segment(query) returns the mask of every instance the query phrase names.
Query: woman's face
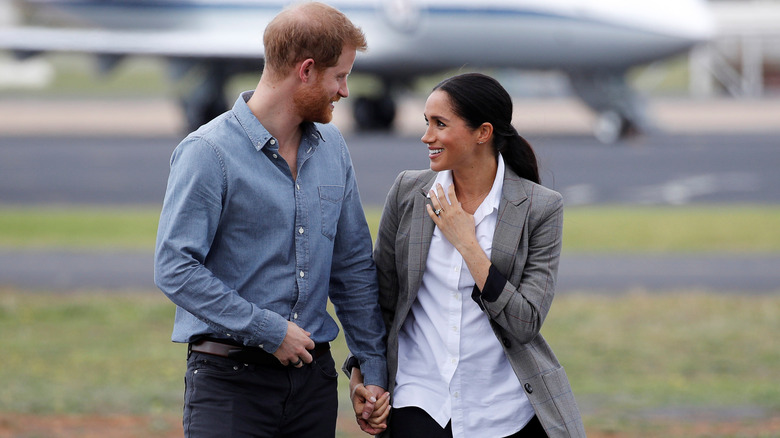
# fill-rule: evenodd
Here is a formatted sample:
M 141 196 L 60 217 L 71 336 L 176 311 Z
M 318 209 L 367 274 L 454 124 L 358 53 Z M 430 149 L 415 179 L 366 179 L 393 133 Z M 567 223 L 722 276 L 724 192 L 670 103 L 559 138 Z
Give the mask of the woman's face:
M 430 164 L 430 168 L 435 171 L 463 169 L 473 167 L 479 169 L 477 159 L 477 142 L 478 130 L 471 129 L 464 120 L 455 114 L 452 108 L 448 94 L 441 90 L 435 90 L 427 99 L 424 112 L 427 128 L 421 139 L 428 147 Z

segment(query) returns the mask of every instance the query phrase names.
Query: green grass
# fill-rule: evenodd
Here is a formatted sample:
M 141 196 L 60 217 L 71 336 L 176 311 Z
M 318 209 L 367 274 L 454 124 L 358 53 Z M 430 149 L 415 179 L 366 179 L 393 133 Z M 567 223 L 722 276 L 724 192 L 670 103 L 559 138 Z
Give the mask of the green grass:
M 133 57 L 122 60 L 115 69 L 108 72 L 101 71 L 97 58 L 89 55 L 77 54 L 45 54 L 41 57 L 53 68 L 54 75 L 50 83 L 39 89 L 20 88 L 0 90 L 1 95 L 50 98 L 68 98 L 72 97 L 110 99 L 129 97 L 130 98 L 165 96 L 171 95 L 172 83 L 166 76 L 165 65 L 155 58 Z
M 780 409 L 780 347 L 775 334 L 780 332 L 780 296 L 671 292 L 653 295 L 638 293 L 621 295 L 569 294 L 557 297 L 543 331 L 567 371 L 591 434 L 624 433 L 641 436 L 644 429 L 662 427 L 664 409 L 691 413 L 749 410 L 776 417 Z M 0 290 L 0 387 L 0 411 L 32 414 L 113 413 L 176 417 L 181 413 L 185 348 L 169 342 L 174 306 L 160 293 L 93 291 L 89 293 L 64 294 Z M 351 419 L 346 396 L 346 378 L 340 377 L 341 418 Z M 334 344 L 334 357 L 340 362 L 347 352 L 341 335 Z M 692 420 L 685 415 L 672 419 L 678 423 Z M 342 434 L 355 432 L 342 424 Z
M 617 296 L 578 294 L 557 297 L 543 332 L 568 370 L 570 379 L 576 383 L 578 394 L 584 398 L 604 398 L 601 402 L 612 410 L 624 413 L 642 409 L 675 406 L 764 406 L 772 410 L 780 409 L 780 386 L 774 383 L 780 381 L 780 342 L 774 333 L 780 333 L 780 295 L 712 294 L 682 291 L 667 293 L 633 293 Z
M 592 436 L 668 436 L 772 436 L 780 432 L 780 347 L 774 334 L 780 332 L 780 295 L 710 294 L 688 291 L 670 291 L 663 293 L 629 293 L 621 295 L 567 294 L 557 297 L 543 331 L 568 373 Z M 62 293 L 0 289 L 0 413 L 41 415 L 100 414 L 132 414 L 146 417 L 174 419 L 180 415 L 185 347 L 169 343 L 174 306 L 157 291 L 93 291 Z M 775 253 L 780 250 L 780 206 L 631 207 L 572 207 L 565 212 L 564 251 L 592 252 L 732 252 Z M 154 244 L 159 207 L 130 208 L 0 207 L 0 249 L 119 250 L 150 251 Z M 344 377 L 340 379 L 340 437 L 362 436 L 352 424 Z M 347 354 L 342 336 L 333 344 L 337 363 Z M 368 208 L 367 215 L 373 233 L 378 225 L 380 209 Z M 713 425 L 702 432 L 701 422 Z
M 564 251 L 581 252 L 750 252 L 772 253 L 780 250 L 780 206 L 735 206 L 638 207 L 630 206 L 571 207 L 565 211 L 564 235 Z M 122 207 L 108 208 L 86 207 L 5 207 L 0 208 L 0 247 L 13 248 L 63 248 L 93 250 L 119 249 L 132 250 L 147 250 L 153 248 L 160 207 L 132 208 Z M 368 222 L 375 236 L 381 210 L 371 207 L 366 209 Z
M 67 207 L 6 207 L 0 209 L 0 247 L 15 248 L 63 248 L 101 250 L 108 249 L 153 250 L 160 210 L 159 207 L 133 208 Z
M 747 205 L 729 206 L 713 206 L 686 206 L 682 207 L 660 206 L 645 207 L 629 206 L 574 207 L 566 209 L 564 215 L 564 251 L 637 252 L 779 252 L 780 246 L 780 207 Z

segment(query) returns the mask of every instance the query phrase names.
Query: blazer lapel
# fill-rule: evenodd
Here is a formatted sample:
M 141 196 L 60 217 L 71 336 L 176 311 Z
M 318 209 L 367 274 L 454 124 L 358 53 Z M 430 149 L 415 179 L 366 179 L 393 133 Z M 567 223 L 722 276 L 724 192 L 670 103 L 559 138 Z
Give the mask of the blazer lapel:
M 413 202 L 413 207 L 408 249 L 408 289 L 410 293 L 408 295 L 408 305 L 410 306 L 416 297 L 416 293 L 420 286 L 422 279 L 435 225 L 428 215 L 425 205 L 431 202 L 426 196 L 435 178 L 435 173 L 432 178 L 416 188 L 412 190 Z
M 502 274 L 508 277 L 511 273 L 526 221 L 530 206 L 527 201 L 528 197 L 521 179 L 513 171 L 507 167 L 504 178 L 504 182 L 491 255 L 491 261 L 499 270 Z M 431 178 L 412 189 L 410 195 L 414 197 L 408 249 L 408 307 L 416 298 L 416 293 L 420 286 L 435 226 L 428 214 L 425 207 L 431 201 L 426 197 L 435 179 L 434 173 Z
M 502 274 L 508 278 L 511 274 L 512 269 L 523 232 L 523 228 L 529 211 L 530 204 L 521 179 L 507 166 L 503 184 L 502 197 L 500 203 L 496 228 L 493 239 L 493 248 L 491 252 L 491 261 Z

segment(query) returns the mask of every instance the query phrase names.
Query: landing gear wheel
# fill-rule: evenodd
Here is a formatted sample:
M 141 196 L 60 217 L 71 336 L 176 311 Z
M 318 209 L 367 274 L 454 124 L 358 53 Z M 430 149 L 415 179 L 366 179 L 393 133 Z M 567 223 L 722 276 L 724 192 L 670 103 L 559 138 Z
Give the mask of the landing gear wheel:
M 599 142 L 606 144 L 613 144 L 621 137 L 624 121 L 622 117 L 615 111 L 604 111 L 599 115 L 594 124 L 593 129 L 594 135 Z
M 388 97 L 373 98 L 361 97 L 356 99 L 353 111 L 356 124 L 358 129 L 363 131 L 374 130 L 390 130 L 396 113 L 396 107 L 394 101 Z
M 187 125 L 190 132 L 197 130 L 201 126 L 224 112 L 228 109 L 226 103 L 221 99 L 221 95 L 205 101 L 199 101 L 195 98 L 188 101 L 182 99 L 182 106 L 184 109 Z
M 612 144 L 620 140 L 637 134 L 638 130 L 634 123 L 618 113 L 612 110 L 601 112 L 595 122 L 593 128 L 594 136 L 601 142 L 605 144 Z

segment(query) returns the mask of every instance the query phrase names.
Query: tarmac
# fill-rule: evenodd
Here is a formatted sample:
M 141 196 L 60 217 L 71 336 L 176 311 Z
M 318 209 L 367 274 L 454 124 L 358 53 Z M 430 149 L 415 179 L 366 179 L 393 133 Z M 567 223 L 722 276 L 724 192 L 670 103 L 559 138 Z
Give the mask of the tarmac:
M 641 290 L 651 291 L 696 290 L 720 292 L 780 293 L 780 254 L 719 255 L 715 254 L 687 256 L 680 255 L 580 254 L 563 254 L 559 276 L 558 292 L 594 291 L 617 293 Z M 186 130 L 179 109 L 170 99 L 47 99 L 6 98 L 0 101 L 0 148 L 4 137 L 73 137 L 108 136 L 131 137 L 181 136 Z M 110 252 L 41 250 L 19 250 L 0 247 L 0 287 L 14 287 L 32 291 L 66 291 L 89 290 L 116 291 L 135 290 L 154 291 L 151 251 Z M 662 98 L 648 101 L 648 113 L 658 129 L 670 133 L 701 134 L 766 132 L 780 135 L 780 99 L 747 100 Z M 589 135 L 595 117 L 582 104 L 572 99 L 523 99 L 515 101 L 515 124 L 521 133 L 565 135 Z M 411 97 L 400 101 L 396 130 L 398 135 L 418 136 L 424 128 L 422 113 L 424 98 Z M 338 103 L 334 122 L 347 134 L 353 131 L 347 101 Z
M 618 294 L 634 292 L 677 292 L 681 291 L 719 293 L 772 294 L 780 292 L 780 254 L 701 254 L 691 255 L 669 254 L 602 254 L 564 253 L 561 257 L 556 292 L 560 294 L 575 293 L 594 293 Z M 0 287 L 12 287 L 30 291 L 99 291 L 104 292 L 157 291 L 153 278 L 153 251 L 25 250 L 6 249 L 0 249 Z

